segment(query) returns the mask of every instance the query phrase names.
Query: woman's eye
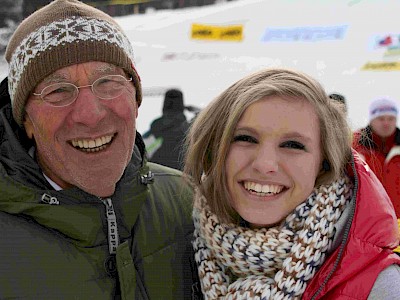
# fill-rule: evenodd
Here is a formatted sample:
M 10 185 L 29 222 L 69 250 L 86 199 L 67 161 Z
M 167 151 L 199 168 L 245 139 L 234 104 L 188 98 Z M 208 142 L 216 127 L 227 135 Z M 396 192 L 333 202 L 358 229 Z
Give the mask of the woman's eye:
M 257 140 L 251 136 L 247 135 L 238 135 L 234 137 L 233 140 L 235 142 L 239 141 L 253 143 L 257 143 Z
M 300 150 L 304 150 L 305 148 L 305 147 L 302 143 L 295 141 L 289 141 L 282 143 L 281 146 L 282 147 L 296 149 Z

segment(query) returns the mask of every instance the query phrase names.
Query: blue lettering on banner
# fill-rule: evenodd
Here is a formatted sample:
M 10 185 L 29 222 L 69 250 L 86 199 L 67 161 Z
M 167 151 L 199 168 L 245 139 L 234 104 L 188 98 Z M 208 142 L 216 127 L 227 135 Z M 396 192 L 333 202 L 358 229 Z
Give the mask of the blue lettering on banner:
M 348 25 L 340 25 L 336 26 L 310 27 L 293 27 L 271 28 L 267 28 L 261 39 L 264 42 L 295 42 L 299 41 L 308 42 L 313 42 L 327 40 L 334 40 L 343 39 L 347 29 Z

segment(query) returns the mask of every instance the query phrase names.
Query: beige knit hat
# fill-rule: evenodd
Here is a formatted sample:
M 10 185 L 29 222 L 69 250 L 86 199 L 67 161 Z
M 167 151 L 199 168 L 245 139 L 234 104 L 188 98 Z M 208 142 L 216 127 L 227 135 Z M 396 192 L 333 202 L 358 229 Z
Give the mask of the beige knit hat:
M 55 0 L 32 14 L 19 25 L 10 40 L 6 50 L 5 57 L 9 65 L 8 81 L 14 119 L 21 127 L 24 119 L 26 101 L 36 85 L 49 75 L 59 69 L 67 66 L 90 61 L 99 61 L 111 63 L 122 68 L 132 76 L 136 89 L 136 100 L 140 106 L 142 99 L 142 92 L 140 80 L 134 65 L 134 56 L 132 46 L 121 28 L 112 17 L 101 11 L 76 0 Z

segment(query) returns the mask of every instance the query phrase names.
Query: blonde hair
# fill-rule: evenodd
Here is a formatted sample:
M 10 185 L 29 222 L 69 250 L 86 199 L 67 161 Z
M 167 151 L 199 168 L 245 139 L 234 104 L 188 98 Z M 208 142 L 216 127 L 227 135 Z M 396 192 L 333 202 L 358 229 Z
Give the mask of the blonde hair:
M 341 107 L 336 102 L 329 99 L 323 88 L 316 80 L 305 74 L 297 71 L 281 68 L 269 68 L 249 75 L 236 82 L 224 91 L 205 108 L 199 114 L 192 125 L 186 140 L 186 155 L 184 171 L 207 199 L 211 209 L 215 213 L 226 222 L 238 222 L 238 215 L 230 205 L 229 194 L 226 183 L 225 162 L 237 123 L 246 109 L 252 104 L 267 96 L 289 96 L 294 102 L 298 98 L 305 99 L 312 104 L 319 118 L 321 139 L 322 156 L 330 165 L 329 170 L 322 170 L 316 179 L 316 186 L 329 183 L 337 179 L 344 171 L 345 167 L 351 156 L 351 130 L 347 122 L 346 116 Z

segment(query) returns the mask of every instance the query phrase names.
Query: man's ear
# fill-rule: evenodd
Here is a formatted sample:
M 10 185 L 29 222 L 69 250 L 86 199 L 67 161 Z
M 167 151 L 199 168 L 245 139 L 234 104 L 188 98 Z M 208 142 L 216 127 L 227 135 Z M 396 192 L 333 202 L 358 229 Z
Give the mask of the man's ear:
M 23 125 L 25 129 L 26 135 L 29 137 L 27 138 L 33 139 L 34 137 L 34 127 L 32 121 L 27 113 L 25 113 L 24 122 L 23 120 Z

